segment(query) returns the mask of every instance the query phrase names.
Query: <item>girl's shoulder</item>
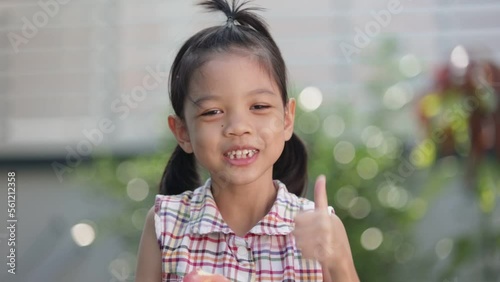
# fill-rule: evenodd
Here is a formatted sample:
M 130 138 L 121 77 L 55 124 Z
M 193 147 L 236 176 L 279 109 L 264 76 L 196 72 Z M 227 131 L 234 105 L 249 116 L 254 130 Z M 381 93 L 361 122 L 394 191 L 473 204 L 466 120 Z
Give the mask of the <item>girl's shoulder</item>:
M 184 233 L 191 219 L 193 206 L 203 198 L 204 190 L 204 185 L 192 191 L 186 191 L 177 195 L 156 195 L 153 210 L 154 208 L 154 224 L 157 237 L 162 247 L 165 242 L 165 237 L 173 235 L 178 236 Z M 173 231 L 178 232 L 175 234 L 166 234 Z
M 180 194 L 176 195 L 162 195 L 158 194 L 155 198 L 154 207 L 155 213 L 160 214 L 158 213 L 169 211 L 169 210 L 174 212 L 188 208 L 193 202 L 197 202 L 204 194 L 204 185 L 199 187 L 193 191 L 186 191 Z
M 154 204 L 155 208 L 155 212 L 157 213 L 161 210 L 169 209 L 175 207 L 173 206 L 188 205 L 192 197 L 193 193 L 193 191 L 186 191 L 181 194 L 175 195 L 164 195 L 158 194 L 155 196 L 155 200 Z

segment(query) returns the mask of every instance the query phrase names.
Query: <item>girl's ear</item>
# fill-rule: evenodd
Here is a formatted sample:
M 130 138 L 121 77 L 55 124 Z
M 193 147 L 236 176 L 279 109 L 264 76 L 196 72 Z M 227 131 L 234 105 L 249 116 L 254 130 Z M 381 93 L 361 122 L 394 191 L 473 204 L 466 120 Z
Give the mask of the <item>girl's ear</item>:
M 285 138 L 287 142 L 290 139 L 293 134 L 294 130 L 294 122 L 295 114 L 296 102 L 294 98 L 290 98 L 288 102 L 285 107 L 285 114 L 284 123 L 285 129 L 284 127 L 285 133 Z
M 193 151 L 189 136 L 189 133 L 187 128 L 184 122 L 178 117 L 174 115 L 169 115 L 168 119 L 168 123 L 169 127 L 176 139 L 180 147 L 188 154 L 193 153 Z

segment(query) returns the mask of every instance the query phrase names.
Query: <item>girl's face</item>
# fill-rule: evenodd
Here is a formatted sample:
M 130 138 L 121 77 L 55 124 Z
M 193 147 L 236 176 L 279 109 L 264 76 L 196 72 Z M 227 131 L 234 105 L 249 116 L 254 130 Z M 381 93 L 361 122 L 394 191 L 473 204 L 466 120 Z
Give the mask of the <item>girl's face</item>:
M 214 182 L 222 184 L 243 185 L 254 183 L 264 183 L 272 178 L 272 167 L 282 153 L 285 141 L 291 138 L 293 131 L 293 123 L 295 111 L 295 101 L 291 98 L 286 107 L 283 106 L 282 96 L 275 81 L 254 56 L 241 53 L 232 52 L 212 56 L 193 76 L 189 89 L 189 96 L 184 103 L 185 123 L 178 118 L 170 117 L 169 124 L 181 147 L 188 153 L 194 152 L 199 163 L 209 171 Z

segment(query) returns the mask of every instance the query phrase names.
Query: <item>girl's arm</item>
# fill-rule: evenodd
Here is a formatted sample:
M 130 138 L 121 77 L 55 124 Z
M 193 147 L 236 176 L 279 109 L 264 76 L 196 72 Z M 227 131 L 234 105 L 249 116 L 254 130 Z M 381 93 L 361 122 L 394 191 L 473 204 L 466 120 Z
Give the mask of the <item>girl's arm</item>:
M 295 218 L 295 228 L 293 232 L 297 246 L 302 252 L 303 257 L 318 260 L 321 264 L 323 271 L 324 281 L 329 282 L 333 281 L 338 282 L 359 282 L 352 256 L 347 233 L 343 224 L 338 216 L 329 210 L 326 188 L 326 180 L 324 176 L 319 176 L 316 182 L 314 192 L 315 210 L 298 214 Z
M 144 228 L 139 247 L 137 262 L 136 277 L 135 282 L 157 282 L 161 281 L 161 253 L 156 236 L 154 218 L 155 214 L 154 207 L 152 207 L 147 214 Z

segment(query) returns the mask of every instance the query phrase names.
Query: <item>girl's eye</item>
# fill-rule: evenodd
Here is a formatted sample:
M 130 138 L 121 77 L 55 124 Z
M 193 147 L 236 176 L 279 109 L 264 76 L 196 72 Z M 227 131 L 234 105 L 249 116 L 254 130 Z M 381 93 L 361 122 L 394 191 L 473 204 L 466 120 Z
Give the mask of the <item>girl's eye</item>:
M 222 111 L 220 110 L 210 110 L 201 114 L 203 116 L 211 116 L 222 113 Z
M 252 109 L 259 110 L 267 109 L 271 107 L 272 106 L 264 105 L 259 105 L 261 104 L 252 106 Z

